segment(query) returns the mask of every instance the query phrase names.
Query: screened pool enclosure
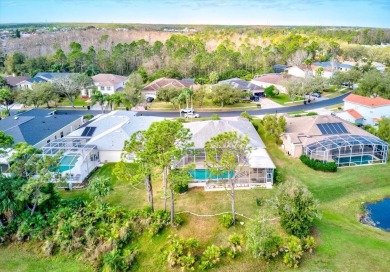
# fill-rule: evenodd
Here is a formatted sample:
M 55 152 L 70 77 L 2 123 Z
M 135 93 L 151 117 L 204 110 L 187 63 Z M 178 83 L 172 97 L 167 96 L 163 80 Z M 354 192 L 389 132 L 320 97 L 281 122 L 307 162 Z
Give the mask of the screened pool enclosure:
M 335 162 L 338 167 L 354 166 L 372 164 L 382 164 L 388 161 L 389 144 L 375 137 L 356 135 L 337 135 L 335 136 L 330 136 L 316 142 L 304 146 L 304 154 L 313 159 L 317 159 L 325 162 Z

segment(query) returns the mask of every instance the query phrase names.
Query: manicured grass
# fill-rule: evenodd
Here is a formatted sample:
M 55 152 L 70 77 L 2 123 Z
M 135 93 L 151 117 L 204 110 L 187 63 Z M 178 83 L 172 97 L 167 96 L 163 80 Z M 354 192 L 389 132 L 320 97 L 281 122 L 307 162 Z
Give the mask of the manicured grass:
M 254 103 L 237 103 L 233 105 L 225 105 L 222 109 L 219 105 L 215 105 L 210 102 L 212 101 L 205 101 L 205 102 L 202 107 L 200 107 L 196 104 L 193 106 L 196 112 L 209 111 L 228 111 L 232 109 L 244 109 L 249 110 L 253 109 L 253 110 L 257 109 L 257 105 Z M 149 104 L 149 110 L 156 111 L 175 111 L 179 112 L 179 109 L 174 109 L 172 103 L 160 102 L 156 101 Z
M 74 105 L 77 106 L 85 106 L 85 107 L 89 104 L 86 101 L 86 100 L 80 98 L 76 98 L 74 101 Z M 71 104 L 69 100 L 69 99 L 64 98 L 61 102 L 57 103 L 57 106 L 71 106 Z
M 10 247 L 0 246 L 0 272 L 9 272 L 13 271 L 24 272 L 42 271 L 59 272 L 82 272 L 93 271 L 93 269 L 85 264 L 80 262 L 73 256 L 68 256 L 52 257 L 48 258 L 32 253 L 30 248 L 28 251 L 26 248 L 20 249 L 15 246 Z
M 291 100 L 289 96 L 285 94 L 282 94 L 282 93 L 272 98 L 268 98 L 275 102 L 281 105 L 285 105 L 285 103 L 290 102 L 291 102 Z M 298 96 L 295 100 L 295 102 L 302 101 L 303 101 L 303 98 L 299 97 Z

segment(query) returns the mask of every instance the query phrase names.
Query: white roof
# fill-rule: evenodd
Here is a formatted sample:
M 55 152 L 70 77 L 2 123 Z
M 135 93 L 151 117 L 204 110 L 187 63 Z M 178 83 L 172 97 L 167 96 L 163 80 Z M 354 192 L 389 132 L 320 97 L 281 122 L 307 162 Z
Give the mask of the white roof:
M 149 116 L 136 116 L 137 112 L 125 111 L 115 111 L 100 116 L 94 121 L 87 125 L 89 127 L 97 127 L 88 143 L 98 146 L 98 150 L 110 150 L 121 151 L 124 145 L 124 141 L 129 139 L 132 134 L 140 130 L 147 130 L 153 122 L 165 120 L 163 119 L 165 118 Z M 71 133 L 66 137 L 80 137 L 83 133 L 85 126 Z
M 257 132 L 253 126 L 248 120 L 243 118 L 239 118 L 238 120 L 223 120 L 207 121 L 187 123 L 183 124 L 184 127 L 189 128 L 193 135 L 192 139 L 196 148 L 204 148 L 206 142 L 215 136 L 222 133 L 234 131 L 237 131 L 238 134 L 243 136 L 248 135 L 252 148 L 265 148 L 264 144 Z
M 252 150 L 248 157 L 250 166 L 252 168 L 276 168 L 274 164 L 266 150 L 267 149 L 262 148 L 258 148 L 256 149 L 252 149 Z

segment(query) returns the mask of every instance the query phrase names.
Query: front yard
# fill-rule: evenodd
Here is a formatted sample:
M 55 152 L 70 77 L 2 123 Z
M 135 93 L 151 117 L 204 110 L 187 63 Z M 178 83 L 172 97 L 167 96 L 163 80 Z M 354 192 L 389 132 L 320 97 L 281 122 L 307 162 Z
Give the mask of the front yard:
M 285 94 L 281 93 L 276 96 L 272 98 L 268 98 L 275 102 L 283 106 L 287 105 L 285 103 L 292 104 L 291 101 L 292 102 L 289 96 Z M 305 99 L 301 97 L 297 97 L 296 99 L 295 97 L 294 103 L 299 102 L 304 100 Z

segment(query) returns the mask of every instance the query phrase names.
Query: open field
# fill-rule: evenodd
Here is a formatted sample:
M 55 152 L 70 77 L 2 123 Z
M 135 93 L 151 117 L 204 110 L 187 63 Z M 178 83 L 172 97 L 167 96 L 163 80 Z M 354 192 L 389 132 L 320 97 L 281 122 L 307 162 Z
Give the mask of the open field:
M 317 247 L 313 255 L 305 254 L 299 271 L 388 271 L 390 260 L 390 233 L 362 224 L 358 220 L 361 213 L 361 203 L 380 199 L 390 195 L 390 164 L 339 169 L 338 173 L 327 173 L 317 172 L 305 166 L 297 159 L 288 157 L 275 145 L 273 140 L 263 137 L 269 152 L 277 166 L 281 168 L 281 173 L 289 179 L 304 184 L 320 202 L 322 218 L 316 221 L 314 232 L 317 242 Z M 233 233 L 244 233 L 245 227 L 250 221 L 239 216 L 239 221 L 244 223 L 228 229 L 222 228 L 218 217 L 198 217 L 187 214 L 180 214 L 185 222 L 181 227 L 168 229 L 152 238 L 146 233 L 138 239 L 135 245 L 140 251 L 134 271 L 169 271 L 161 257 L 162 253 L 168 243 L 167 238 L 171 235 L 187 238 L 192 237 L 199 239 L 203 248 L 213 243 L 220 246 L 226 246 L 228 237 Z M 200 214 L 212 214 L 230 211 L 230 200 L 226 192 L 205 192 L 201 189 L 192 189 L 188 193 L 175 196 L 177 212 L 189 211 Z M 146 192 L 142 186 L 133 187 L 115 178 L 112 174 L 113 164 L 107 164 L 93 175 L 110 177 L 115 189 L 106 199 L 107 202 L 130 209 L 140 208 L 146 205 Z M 259 259 L 255 259 L 246 251 L 236 259 L 224 258 L 217 271 L 283 271 L 288 270 L 280 260 L 267 263 Z M 273 208 L 266 203 L 259 208 L 256 204 L 256 198 L 268 199 L 274 196 L 276 190 L 257 189 L 237 191 L 237 212 L 253 219 L 263 210 L 273 213 Z M 41 265 L 44 269 L 47 259 L 38 259 L 35 255 L 13 248 L 11 249 L 0 249 L 0 263 L 4 263 L 11 257 L 13 262 L 7 266 L 7 271 L 36 271 L 34 265 Z M 157 208 L 163 208 L 162 191 L 162 183 L 157 171 L 152 177 L 154 188 L 154 199 Z M 89 198 L 85 190 L 68 192 L 60 191 L 62 197 L 78 197 Z M 76 262 L 66 267 L 66 262 L 54 258 L 54 270 L 62 264 L 67 268 L 78 267 Z

